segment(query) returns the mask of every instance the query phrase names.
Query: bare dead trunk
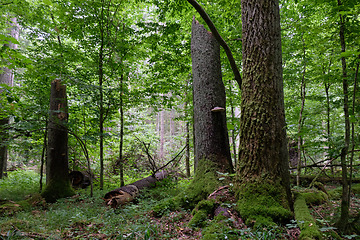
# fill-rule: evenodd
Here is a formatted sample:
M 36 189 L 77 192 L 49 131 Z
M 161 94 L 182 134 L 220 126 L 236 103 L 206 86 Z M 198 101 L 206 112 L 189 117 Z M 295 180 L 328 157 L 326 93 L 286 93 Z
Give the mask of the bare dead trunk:
M 51 83 L 50 110 L 48 126 L 48 139 L 47 154 L 46 171 L 47 175 L 46 182 L 46 186 L 41 195 L 49 202 L 53 202 L 60 198 L 73 195 L 74 193 L 70 185 L 68 161 L 68 131 L 66 126 L 68 119 L 68 112 L 66 92 L 66 86 L 61 83 L 61 80 L 57 79 Z
M 199 161 L 203 161 L 204 159 L 213 161 L 218 167 L 220 171 L 227 172 L 232 172 L 233 168 L 231 158 L 229 140 L 226 122 L 226 112 L 225 114 L 226 105 L 225 88 L 222 80 L 220 56 L 220 47 L 213 35 L 194 19 L 192 24 L 191 51 L 193 78 L 194 123 L 195 170 L 199 164 Z

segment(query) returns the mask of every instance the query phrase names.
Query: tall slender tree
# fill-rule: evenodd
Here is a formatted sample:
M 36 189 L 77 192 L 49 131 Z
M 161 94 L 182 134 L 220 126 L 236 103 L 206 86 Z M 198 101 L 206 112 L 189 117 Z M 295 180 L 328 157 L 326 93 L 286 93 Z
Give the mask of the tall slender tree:
M 344 144 L 343 148 L 341 150 L 341 156 L 342 178 L 342 188 L 341 209 L 341 213 L 337 225 L 340 231 L 345 232 L 347 231 L 349 219 L 349 207 L 350 205 L 348 175 L 347 162 L 347 158 L 350 142 L 350 126 L 349 109 L 348 82 L 347 65 L 345 56 L 342 56 L 341 58 L 342 74 L 343 92 L 344 100 L 343 98 L 344 121 L 345 125 Z M 346 42 L 345 38 L 346 16 L 342 12 L 343 3 L 341 0 L 337 0 L 338 5 L 339 9 L 339 32 L 341 51 L 343 54 L 346 50 Z

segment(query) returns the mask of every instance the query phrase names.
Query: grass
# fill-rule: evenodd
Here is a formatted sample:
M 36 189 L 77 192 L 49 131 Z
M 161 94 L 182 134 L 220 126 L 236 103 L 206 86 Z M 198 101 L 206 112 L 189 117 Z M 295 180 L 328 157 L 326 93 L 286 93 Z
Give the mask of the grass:
M 9 177 L 0 181 L 0 240 L 5 239 L 124 239 L 137 240 L 144 239 L 148 240 L 163 239 L 202 239 L 202 231 L 206 228 L 191 228 L 188 224 L 192 216 L 189 210 L 166 211 L 161 218 L 154 217 L 153 207 L 160 201 L 177 195 L 191 183 L 187 179 L 176 182 L 171 180 L 160 182 L 157 187 L 142 192 L 135 203 L 131 203 L 115 210 L 105 206 L 102 198 L 106 192 L 118 187 L 113 184 L 108 186 L 103 191 L 95 188 L 93 197 L 89 196 L 89 190 L 78 190 L 76 196 L 60 200 L 52 204 L 36 201 L 22 210 L 8 211 L 2 214 L 1 205 L 5 203 L 17 204 L 31 195 L 35 196 L 38 194 L 39 176 L 31 171 L 19 171 L 9 173 Z M 286 228 L 274 226 L 267 228 L 251 229 L 247 227 L 227 227 L 215 229 L 217 239 L 225 239 L 232 235 L 236 239 L 297 239 L 288 237 L 298 235 L 297 225 Z M 214 220 L 210 218 L 205 220 L 204 226 L 209 226 Z M 326 209 L 322 207 L 324 214 L 317 208 L 317 212 L 325 216 Z M 232 226 L 236 223 L 232 222 L 225 225 Z
M 119 239 L 159 239 L 160 233 L 158 227 L 152 219 L 151 214 L 151 208 L 159 200 L 173 196 L 177 194 L 181 185 L 171 181 L 162 183 L 155 189 L 151 189 L 142 193 L 138 200 L 138 204 L 129 204 L 121 208 L 114 210 L 106 206 L 102 198 L 106 192 L 113 190 L 113 186 L 107 189 L 94 191 L 94 197 L 89 197 L 88 191 L 82 190 L 78 191 L 76 196 L 70 198 L 62 199 L 52 204 L 42 204 L 31 206 L 31 208 L 7 215 L 0 216 L 0 239 L 21 239 L 25 238 L 54 239 L 94 239 L 98 238 Z M 39 179 L 36 173 L 28 171 L 10 172 L 9 177 L 0 181 L 0 202 L 10 202 L 24 200 L 26 196 L 38 193 L 38 183 Z M 169 233 L 167 235 L 170 239 L 173 234 Z
M 28 195 L 35 192 L 39 191 L 39 186 L 40 178 L 39 174 L 38 174 L 33 171 L 29 170 L 29 171 L 20 170 L 18 171 L 8 172 L 8 177 L 0 180 L 0 200 L 10 200 L 15 201 L 22 200 Z

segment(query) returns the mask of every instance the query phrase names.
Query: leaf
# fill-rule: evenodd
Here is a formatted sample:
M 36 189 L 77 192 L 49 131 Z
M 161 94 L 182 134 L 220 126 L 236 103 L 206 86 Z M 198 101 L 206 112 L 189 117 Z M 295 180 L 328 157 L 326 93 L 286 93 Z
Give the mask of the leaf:
M 44 4 L 51 6 L 52 5 L 52 1 L 50 0 L 43 0 Z

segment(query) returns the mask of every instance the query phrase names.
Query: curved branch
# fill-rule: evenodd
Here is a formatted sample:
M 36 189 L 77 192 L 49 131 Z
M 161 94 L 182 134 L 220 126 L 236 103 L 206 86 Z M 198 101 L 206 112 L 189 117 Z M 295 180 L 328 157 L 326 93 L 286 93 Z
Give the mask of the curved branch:
M 223 39 L 217 30 L 215 26 L 211 20 L 209 16 L 196 0 L 187 0 L 197 11 L 206 23 L 211 31 L 215 38 L 223 48 L 227 56 L 234 74 L 235 79 L 237 82 L 241 90 L 241 85 L 242 81 L 238 68 L 235 62 L 234 58 L 230 49 L 226 42 Z

